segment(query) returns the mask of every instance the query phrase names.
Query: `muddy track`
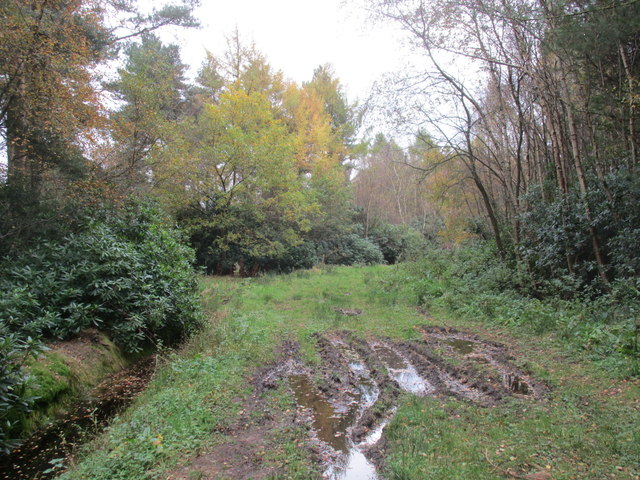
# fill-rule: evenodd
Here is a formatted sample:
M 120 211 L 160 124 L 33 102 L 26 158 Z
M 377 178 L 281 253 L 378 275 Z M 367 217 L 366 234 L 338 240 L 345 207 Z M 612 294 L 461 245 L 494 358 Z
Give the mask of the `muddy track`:
M 545 383 L 535 379 L 531 373 L 514 365 L 515 358 L 510 354 L 506 346 L 497 342 L 484 340 L 475 334 L 450 328 L 429 326 L 424 326 L 420 329 L 423 335 L 425 345 L 432 349 L 445 350 L 450 357 L 462 357 L 462 365 L 469 371 L 473 371 L 483 376 L 486 381 L 509 395 L 531 397 L 542 399 L 547 395 L 549 388 Z
M 276 447 L 272 432 L 292 423 L 305 426 L 309 433 L 308 450 L 324 471 L 324 479 L 347 480 L 363 478 L 380 478 L 377 472 L 384 463 L 384 440 L 383 429 L 395 413 L 400 395 L 407 394 L 421 396 L 452 397 L 484 407 L 490 407 L 509 398 L 531 401 L 544 398 L 548 389 L 528 372 L 516 367 L 506 347 L 498 343 L 485 340 L 471 333 L 445 328 L 421 326 L 422 339 L 409 341 L 397 341 L 384 337 L 361 337 L 352 332 L 343 330 L 312 334 L 319 360 L 317 365 L 306 365 L 300 360 L 298 344 L 286 340 L 279 348 L 277 361 L 254 373 L 251 381 L 255 391 L 243 401 L 242 414 L 223 432 L 229 440 L 216 446 L 214 451 L 201 454 L 185 466 L 173 472 L 169 478 L 187 480 L 194 471 L 203 472 L 203 478 L 217 478 L 221 475 L 235 479 L 268 478 L 280 473 L 275 466 L 263 462 L 259 453 Z M 288 384 L 298 405 L 294 412 L 282 412 L 265 408 L 264 391 L 280 387 L 283 383 Z
M 354 455 L 363 455 L 379 466 L 381 449 L 378 445 L 382 429 L 393 415 L 401 392 L 422 396 L 453 397 L 485 407 L 493 406 L 511 397 L 527 401 L 543 399 L 548 389 L 544 384 L 534 379 L 532 375 L 512 363 L 513 358 L 502 344 L 483 339 L 471 333 L 446 328 L 422 326 L 418 328 L 424 337 L 419 340 L 397 342 L 385 337 L 360 338 L 348 330 L 313 334 L 321 364 L 315 368 L 297 366 L 297 371 L 290 374 L 289 382 L 299 404 L 309 423 L 313 441 L 324 454 L 326 478 L 337 479 L 364 478 L 356 471 Z

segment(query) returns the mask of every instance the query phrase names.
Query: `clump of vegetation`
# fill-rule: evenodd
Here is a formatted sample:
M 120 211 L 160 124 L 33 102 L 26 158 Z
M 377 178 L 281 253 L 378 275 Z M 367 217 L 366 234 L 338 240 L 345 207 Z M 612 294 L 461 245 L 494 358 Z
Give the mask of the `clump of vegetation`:
M 420 260 L 399 266 L 382 279 L 380 284 L 386 295 L 394 297 L 402 293 L 410 295 L 415 303 L 431 310 L 472 320 L 503 325 L 523 330 L 537 335 L 552 332 L 576 349 L 583 352 L 619 375 L 640 375 L 640 346 L 638 341 L 639 327 L 637 317 L 640 307 L 640 283 L 635 279 L 622 279 L 611 284 L 609 290 L 603 293 L 597 289 L 584 287 L 578 278 L 567 275 L 559 279 L 551 277 L 545 281 L 539 280 L 534 287 L 526 270 L 516 264 L 512 265 L 499 259 L 494 250 L 485 245 L 451 250 L 432 249 Z
M 324 263 L 338 265 L 352 265 L 356 264 L 367 265 L 383 263 L 384 259 L 383 253 L 376 244 L 355 234 L 350 234 L 323 242 L 319 242 L 317 246 L 318 256 L 321 257 Z
M 198 326 L 200 317 L 196 292 L 197 286 L 192 269 L 193 252 L 181 243 L 180 235 L 164 225 L 158 212 L 151 207 L 138 205 L 125 208 L 119 215 L 107 220 L 87 220 L 86 227 L 61 239 L 45 240 L 3 265 L 3 275 L 0 285 L 4 293 L 0 305 L 4 327 L 14 333 L 35 338 L 68 338 L 89 327 L 94 327 L 107 332 L 127 351 L 139 351 L 146 342 L 168 342 L 177 340 Z
M 17 443 L 12 434 L 20 429 L 20 417 L 30 411 L 30 407 L 35 398 L 27 396 L 28 379 L 22 370 L 22 366 L 31 354 L 36 354 L 39 345 L 31 337 L 23 338 L 16 334 L 9 333 L 4 325 L 0 324 L 0 453 L 7 453 Z
M 379 247 L 384 257 L 384 261 L 389 264 L 394 264 L 402 261 L 406 261 L 421 257 L 422 254 L 428 246 L 428 242 L 426 237 L 416 229 L 406 225 L 395 225 L 387 223 L 382 223 L 370 230 L 368 238 Z
M 48 339 L 67 339 L 90 327 L 106 332 L 126 351 L 137 352 L 147 345 L 174 343 L 197 329 L 202 323 L 196 280 L 192 269 L 193 251 L 183 244 L 179 233 L 166 225 L 162 216 L 155 207 L 144 204 L 134 204 L 77 222 L 83 226 L 61 238 L 43 239 L 13 258 L 5 258 L 1 265 L 0 330 L 4 336 L 0 348 L 0 365 L 3 370 L 2 399 L 0 410 L 2 447 L 7 448 L 10 432 L 16 432 L 18 418 L 27 411 L 32 400 L 23 395 L 27 381 L 21 368 L 36 342 Z

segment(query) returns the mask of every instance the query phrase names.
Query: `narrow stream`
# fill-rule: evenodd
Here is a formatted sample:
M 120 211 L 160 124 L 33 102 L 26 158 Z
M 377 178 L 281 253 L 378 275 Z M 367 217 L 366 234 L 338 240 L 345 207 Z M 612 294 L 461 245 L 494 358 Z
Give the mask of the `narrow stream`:
M 58 476 L 64 471 L 67 458 L 80 444 L 84 443 L 103 430 L 117 413 L 121 412 L 146 385 L 153 370 L 153 358 L 149 357 L 112 376 L 97 388 L 98 392 L 95 398 L 78 403 L 70 412 L 52 423 L 35 432 L 9 455 L 0 457 L 0 480 L 45 480 Z

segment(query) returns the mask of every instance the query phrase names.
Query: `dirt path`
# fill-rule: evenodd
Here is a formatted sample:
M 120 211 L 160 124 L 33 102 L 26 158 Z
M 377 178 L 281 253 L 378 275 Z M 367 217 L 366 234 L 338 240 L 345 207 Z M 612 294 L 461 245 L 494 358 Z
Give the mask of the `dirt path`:
M 214 450 L 200 455 L 189 464 L 174 472 L 169 478 L 177 480 L 228 478 L 233 479 L 271 479 L 277 469 L 264 463 L 261 458 L 265 451 L 276 446 L 270 441 L 270 433 L 288 422 L 305 425 L 309 432 L 307 449 L 317 456 L 324 478 L 340 480 L 379 479 L 378 471 L 384 462 L 384 428 L 392 418 L 398 406 L 398 397 L 404 393 L 418 396 L 451 397 L 489 408 L 511 397 L 528 402 L 543 401 L 549 388 L 511 363 L 512 357 L 504 345 L 483 339 L 473 333 L 444 327 L 416 326 L 423 336 L 420 340 L 399 342 L 383 337 L 371 336 L 361 338 L 348 331 L 331 331 L 314 335 L 316 351 L 321 359 L 320 365 L 308 366 L 299 359 L 297 344 L 284 344 L 277 364 L 259 373 L 255 381 L 255 393 L 245 403 L 242 415 L 228 433 L 228 441 L 216 446 Z M 297 402 L 297 411 L 278 415 L 266 414 L 260 398 L 263 391 L 274 387 L 281 381 L 287 382 Z

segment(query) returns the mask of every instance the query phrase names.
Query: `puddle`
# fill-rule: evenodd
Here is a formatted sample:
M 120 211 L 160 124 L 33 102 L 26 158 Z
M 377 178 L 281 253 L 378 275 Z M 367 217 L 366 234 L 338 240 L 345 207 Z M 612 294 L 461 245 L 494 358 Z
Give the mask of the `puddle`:
M 464 355 L 471 354 L 474 350 L 474 342 L 468 340 L 460 339 L 449 339 L 444 342 L 450 345 L 457 352 Z
M 298 404 L 311 410 L 313 414 L 313 428 L 320 440 L 342 454 L 326 469 L 325 478 L 333 480 L 377 480 L 378 478 L 374 465 L 367 459 L 362 450 L 365 447 L 375 444 L 380 438 L 386 422 L 370 433 L 364 441 L 357 445 L 350 438 L 350 428 L 354 426 L 363 410 L 371 406 L 378 400 L 379 390 L 371 379 L 365 366 L 358 362 L 350 362 L 349 366 L 351 370 L 358 378 L 358 393 L 354 395 L 354 400 L 345 413 L 339 412 L 315 387 L 306 375 L 293 375 L 288 378 Z
M 339 371 L 342 381 L 334 388 L 339 388 L 335 395 L 323 396 L 306 375 L 290 375 L 289 380 L 298 404 L 312 413 L 310 420 L 317 439 L 326 446 L 324 453 L 331 449 L 329 462 L 323 477 L 332 480 L 378 480 L 376 469 L 364 454 L 381 439 L 385 427 L 395 414 L 396 407 L 388 408 L 382 420 L 372 407 L 384 396 L 384 401 L 394 404 L 401 389 L 414 395 L 423 396 L 439 393 L 448 394 L 485 406 L 495 405 L 502 397 L 502 393 L 495 388 L 500 384 L 512 393 L 523 395 L 535 395 L 536 384 L 528 377 L 501 360 L 502 351 L 498 344 L 493 345 L 474 338 L 456 337 L 438 338 L 435 345 L 440 348 L 446 345 L 457 353 L 465 356 L 465 364 L 461 367 L 452 364 L 434 354 L 432 344 L 421 342 L 406 342 L 396 343 L 388 339 L 358 340 L 350 339 L 348 335 L 339 333 L 329 337 L 321 337 L 323 352 L 329 365 L 322 373 L 328 380 Z M 468 359 L 486 364 L 483 371 L 468 366 Z
M 415 367 L 394 350 L 385 345 L 377 344 L 373 346 L 379 357 L 386 366 L 390 376 L 395 380 L 402 389 L 411 393 L 418 395 L 425 395 L 434 391 L 436 389 L 429 382 L 419 375 Z
M 379 390 L 377 386 L 370 377 L 364 364 L 357 362 L 351 362 L 349 365 L 350 370 L 355 373 L 359 381 L 360 398 L 361 410 L 373 406 L 378 399 L 379 394 Z
M 378 478 L 375 468 L 362 452 L 359 447 L 355 446 L 350 451 L 343 464 L 338 463 L 328 469 L 325 475 L 327 479 L 336 480 L 377 480 Z
M 331 446 L 334 450 L 344 453 L 348 453 L 349 449 L 349 442 L 347 436 L 347 430 L 354 422 L 357 409 L 352 407 L 345 413 L 338 412 L 330 402 L 319 392 L 306 375 L 291 375 L 289 378 L 290 385 L 296 398 L 297 403 L 302 406 L 309 409 L 313 412 L 313 421 L 312 425 L 319 439 L 323 442 Z

